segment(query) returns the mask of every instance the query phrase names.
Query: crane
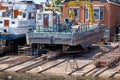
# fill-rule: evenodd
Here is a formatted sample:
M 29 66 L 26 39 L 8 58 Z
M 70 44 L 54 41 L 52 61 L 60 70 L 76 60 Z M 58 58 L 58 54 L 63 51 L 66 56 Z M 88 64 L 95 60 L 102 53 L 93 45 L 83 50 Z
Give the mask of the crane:
M 68 9 L 70 10 L 71 7 L 76 6 L 81 7 L 79 6 L 86 5 L 87 5 L 87 8 L 89 8 L 90 14 L 90 20 L 93 25 L 94 19 L 94 10 L 93 6 L 90 2 L 86 1 L 70 1 L 68 4 Z M 72 10 L 70 14 L 69 12 L 69 17 L 70 19 L 74 19 L 75 17 L 74 9 L 72 8 Z
M 60 11 L 60 7 L 56 6 L 55 5 L 53 1 L 49 3 L 50 4 L 45 5 L 45 9 L 48 10 L 54 11 L 52 10 Z

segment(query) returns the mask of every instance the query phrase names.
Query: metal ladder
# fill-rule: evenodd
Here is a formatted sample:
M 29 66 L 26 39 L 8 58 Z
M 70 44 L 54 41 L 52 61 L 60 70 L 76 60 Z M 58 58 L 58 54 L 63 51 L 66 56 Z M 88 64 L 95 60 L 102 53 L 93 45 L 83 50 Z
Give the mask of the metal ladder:
M 27 45 L 23 46 L 19 46 L 18 44 L 18 55 L 32 55 L 32 50 L 31 46 Z
M 68 69 L 68 67 L 73 71 L 74 69 L 78 69 L 79 67 L 76 59 L 71 60 L 69 59 L 68 58 L 65 70 L 66 72 Z M 69 65 L 70 66 L 68 66 L 68 65 Z

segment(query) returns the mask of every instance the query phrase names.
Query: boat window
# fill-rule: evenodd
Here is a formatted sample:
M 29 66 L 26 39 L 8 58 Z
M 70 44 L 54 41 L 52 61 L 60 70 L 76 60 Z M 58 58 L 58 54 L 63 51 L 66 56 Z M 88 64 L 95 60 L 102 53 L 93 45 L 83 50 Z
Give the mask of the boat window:
M 35 19 L 35 14 L 33 13 L 31 13 L 31 19 Z
M 12 24 L 15 24 L 14 20 L 13 22 L 12 20 Z
M 5 17 L 6 13 L 7 12 L 2 12 L 2 17 Z
M 0 21 L 0 25 L 2 22 L 3 21 Z
M 13 20 L 14 16 L 13 13 L 11 13 L 11 17 Z
M 26 18 L 26 13 L 23 13 L 23 18 Z
M 28 18 L 29 19 L 31 19 L 31 13 L 29 13 Z
M 6 11 L 5 15 L 6 14 L 5 16 L 7 17 L 11 16 L 10 15 L 9 11 Z
M 42 20 L 42 15 L 40 14 L 38 14 L 37 18 L 38 16 L 38 20 Z

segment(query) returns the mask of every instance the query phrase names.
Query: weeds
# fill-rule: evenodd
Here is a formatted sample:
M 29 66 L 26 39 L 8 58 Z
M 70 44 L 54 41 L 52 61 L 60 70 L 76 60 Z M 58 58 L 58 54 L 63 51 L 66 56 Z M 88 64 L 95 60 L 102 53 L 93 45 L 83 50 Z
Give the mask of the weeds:
M 5 72 L 0 72 L 0 80 L 110 80 L 108 79 L 102 79 L 98 78 L 88 77 L 74 76 L 63 76 L 61 75 L 62 76 L 58 76 L 51 74 L 53 75 L 47 74 L 38 74 L 40 75 L 36 74 L 23 73 L 19 73 Z M 112 80 L 118 80 L 116 79 L 109 79 Z M 9 79 L 10 78 L 12 79 Z

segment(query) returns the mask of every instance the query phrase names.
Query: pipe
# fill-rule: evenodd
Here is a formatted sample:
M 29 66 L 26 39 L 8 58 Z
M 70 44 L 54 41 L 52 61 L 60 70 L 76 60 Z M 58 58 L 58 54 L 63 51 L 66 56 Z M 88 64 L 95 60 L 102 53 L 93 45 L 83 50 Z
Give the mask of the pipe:
M 108 17 L 108 25 L 110 28 L 110 4 L 109 6 Z M 109 0 L 106 1 L 109 3 Z
M 111 22 L 110 15 L 111 13 L 110 6 L 109 4 L 108 13 L 108 22 L 109 32 L 110 30 L 110 20 Z M 108 40 L 109 42 L 110 38 L 110 31 L 109 33 L 107 41 Z M 106 1 L 109 2 L 109 0 Z

